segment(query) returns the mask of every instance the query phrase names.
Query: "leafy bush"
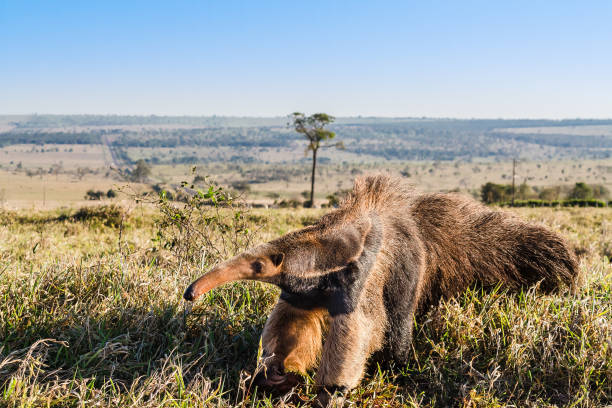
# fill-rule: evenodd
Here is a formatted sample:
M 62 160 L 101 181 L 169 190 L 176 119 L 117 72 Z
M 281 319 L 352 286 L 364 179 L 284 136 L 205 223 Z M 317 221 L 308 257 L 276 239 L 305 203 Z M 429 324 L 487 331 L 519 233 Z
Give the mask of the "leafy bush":
M 106 195 L 103 191 L 90 189 L 90 190 L 87 191 L 85 197 L 83 197 L 87 200 L 100 200 Z
M 608 205 L 612 204 L 612 202 L 608 203 L 602 200 L 590 199 L 580 199 L 558 200 L 554 200 L 550 201 L 538 199 L 533 199 L 531 200 L 515 200 L 513 205 L 511 202 L 506 202 L 502 204 L 503 206 L 522 207 L 560 207 L 558 206 L 567 207 L 605 207 Z
M 131 173 L 130 180 L 134 182 L 145 182 L 151 174 L 151 167 L 142 159 L 137 162 L 135 169 Z
M 277 203 L 277 204 L 279 208 L 298 208 L 304 206 L 304 203 L 301 202 L 295 199 L 288 199 L 286 200 L 284 199 Z
M 335 208 L 339 206 L 339 202 L 340 202 L 338 198 L 335 194 L 331 194 L 326 197 L 328 200 L 327 206 L 330 207 Z
M 245 203 L 237 200 L 221 187 L 212 182 L 208 182 L 207 189 L 186 189 L 177 191 L 176 196 L 183 198 L 183 202 L 172 201 L 169 193 L 163 190 L 153 199 L 146 196 L 139 199 L 153 203 L 160 213 L 159 217 L 155 223 L 157 228 L 155 240 L 157 244 L 157 250 L 169 250 L 178 265 L 189 264 L 201 267 L 213 264 L 221 259 L 225 259 L 236 254 L 250 245 L 255 235 L 248 217 L 248 208 Z M 183 181 L 183 188 L 189 183 Z
M 326 197 L 328 200 L 328 207 L 332 207 L 334 208 L 338 207 L 340 203 L 348 193 L 350 191 L 345 189 L 346 190 L 341 190 L 337 191 L 332 194 L 331 194 Z
M 502 185 L 489 182 L 481 187 L 481 198 L 483 202 L 489 204 L 506 201 L 511 195 L 512 189 L 512 185 Z
M 593 197 L 593 191 L 590 186 L 583 182 L 578 182 L 569 193 L 568 196 L 569 199 L 580 199 L 585 200 Z
M 606 202 L 601 200 L 591 199 L 569 199 L 571 200 L 566 200 L 562 201 L 562 205 L 566 207 L 576 206 L 581 207 L 604 207 L 606 206 Z

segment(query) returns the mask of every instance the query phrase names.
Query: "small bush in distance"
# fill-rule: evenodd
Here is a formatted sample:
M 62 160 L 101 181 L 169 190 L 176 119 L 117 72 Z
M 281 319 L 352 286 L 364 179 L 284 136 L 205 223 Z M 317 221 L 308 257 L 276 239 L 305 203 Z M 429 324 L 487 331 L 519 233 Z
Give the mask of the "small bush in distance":
M 90 189 L 90 190 L 87 191 L 85 197 L 83 197 L 87 200 L 101 200 L 106 194 L 102 191 Z

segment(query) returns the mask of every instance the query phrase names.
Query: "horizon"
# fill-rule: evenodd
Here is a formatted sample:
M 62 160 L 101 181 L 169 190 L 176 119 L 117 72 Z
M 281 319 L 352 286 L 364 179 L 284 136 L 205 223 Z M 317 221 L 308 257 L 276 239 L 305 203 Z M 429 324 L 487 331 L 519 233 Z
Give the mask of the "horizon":
M 568 2 L 493 4 L 486 2 L 409 4 L 397 1 L 374 4 L 363 2 L 310 3 L 308 7 L 272 2 L 262 4 L 216 3 L 108 2 L 97 4 L 64 1 L 59 3 L 8 1 L 0 3 L 0 47 L 4 50 L 0 73 L 0 111 L 8 115 L 49 114 L 68 115 L 73 114 L 250 117 L 276 117 L 279 112 L 327 112 L 338 117 L 414 117 L 466 119 L 518 119 L 609 118 L 612 114 L 612 29 L 612 2 L 598 1 L 586 5 Z
M 491 120 L 514 121 L 544 121 L 559 122 L 576 120 L 581 121 L 612 121 L 612 116 L 608 117 L 562 117 L 558 118 L 544 117 L 446 117 L 424 116 L 395 116 L 373 115 L 337 115 L 327 112 L 336 119 L 385 119 L 389 120 L 393 119 L 398 120 L 448 120 L 468 121 Z M 225 118 L 229 119 L 233 118 L 240 119 L 287 119 L 291 114 L 283 115 L 233 115 L 199 114 L 159 114 L 155 113 L 143 114 L 109 113 L 43 113 L 39 112 L 25 113 L 8 113 L 0 112 L 0 117 L 22 116 L 80 116 L 84 117 L 89 116 L 116 117 L 141 117 L 145 118 L 150 117 L 187 118 Z M 307 114 L 320 113 L 318 112 L 304 112 Z

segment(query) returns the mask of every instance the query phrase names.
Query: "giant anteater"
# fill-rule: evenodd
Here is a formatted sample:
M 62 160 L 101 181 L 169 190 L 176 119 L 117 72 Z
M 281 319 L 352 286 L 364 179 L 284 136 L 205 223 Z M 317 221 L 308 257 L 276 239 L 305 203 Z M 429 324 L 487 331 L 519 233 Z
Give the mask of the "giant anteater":
M 282 289 L 279 299 L 264 328 L 262 340 L 267 370 L 257 379 L 261 385 L 285 389 L 296 380 L 294 373 L 304 373 L 320 362 L 315 382 L 320 386 L 318 399 L 321 404 L 342 399 L 342 394 L 358 385 L 370 356 L 379 351 L 400 362 L 407 361 L 414 316 L 444 298 L 457 295 L 473 284 L 488 286 L 501 284 L 506 288 L 518 288 L 540 282 L 541 288 L 550 290 L 562 283 L 571 284 L 577 272 L 576 261 L 563 238 L 541 226 L 529 223 L 503 212 L 493 210 L 459 194 L 424 194 L 416 192 L 397 177 L 375 175 L 357 179 L 353 189 L 339 208 L 322 217 L 317 223 L 246 251 L 219 265 L 192 283 L 183 296 L 189 301 L 226 282 L 245 279 L 273 283 Z

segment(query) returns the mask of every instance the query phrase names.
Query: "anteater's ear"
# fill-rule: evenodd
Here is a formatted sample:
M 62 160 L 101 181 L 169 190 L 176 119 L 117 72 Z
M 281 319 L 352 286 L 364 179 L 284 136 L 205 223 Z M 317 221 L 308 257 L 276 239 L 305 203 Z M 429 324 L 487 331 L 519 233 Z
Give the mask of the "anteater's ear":
M 345 266 L 350 263 L 359 261 L 365 255 L 372 255 L 375 257 L 379 250 L 382 242 L 382 228 L 379 218 L 375 215 L 370 215 L 340 226 L 325 233 L 319 238 L 320 246 L 317 252 L 316 269 L 321 270 L 328 270 Z
M 282 253 L 278 253 L 270 255 L 270 259 L 273 265 L 277 267 L 279 267 L 282 263 L 284 258 L 284 254 Z

